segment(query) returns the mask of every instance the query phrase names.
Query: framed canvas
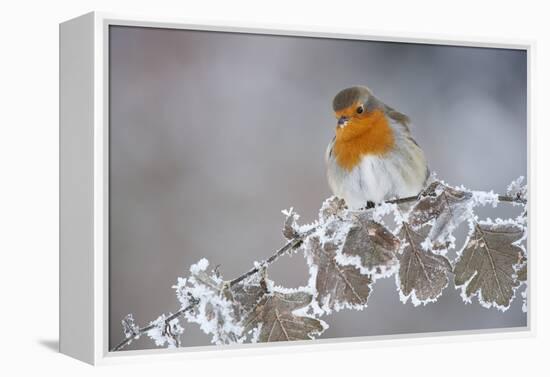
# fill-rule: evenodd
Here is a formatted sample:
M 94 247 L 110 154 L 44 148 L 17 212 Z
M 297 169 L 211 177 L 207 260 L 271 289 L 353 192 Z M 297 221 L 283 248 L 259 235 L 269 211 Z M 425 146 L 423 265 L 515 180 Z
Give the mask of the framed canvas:
M 530 100 L 532 42 L 443 39 L 430 39 L 423 36 L 370 34 L 353 31 L 224 24 L 200 25 L 171 20 L 91 13 L 60 24 L 60 351 L 91 364 L 158 358 L 177 358 L 366 346 L 392 343 L 532 335 L 533 321 L 529 294 L 534 252 L 529 246 L 532 203 L 530 164 Z

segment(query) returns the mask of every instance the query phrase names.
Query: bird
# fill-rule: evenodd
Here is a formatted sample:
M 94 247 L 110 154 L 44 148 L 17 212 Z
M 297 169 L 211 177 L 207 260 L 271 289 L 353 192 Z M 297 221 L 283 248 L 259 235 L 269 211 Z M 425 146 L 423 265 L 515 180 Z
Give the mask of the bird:
M 430 173 L 425 155 L 422 149 L 412 136 L 409 126 L 410 121 L 407 116 L 387 105 L 375 96 L 367 86 L 354 86 L 342 90 L 333 98 L 332 105 L 337 124 L 334 137 L 327 147 L 325 156 L 328 183 L 334 195 L 344 200 L 348 208 L 354 210 L 371 207 L 389 200 L 419 195 L 427 183 Z

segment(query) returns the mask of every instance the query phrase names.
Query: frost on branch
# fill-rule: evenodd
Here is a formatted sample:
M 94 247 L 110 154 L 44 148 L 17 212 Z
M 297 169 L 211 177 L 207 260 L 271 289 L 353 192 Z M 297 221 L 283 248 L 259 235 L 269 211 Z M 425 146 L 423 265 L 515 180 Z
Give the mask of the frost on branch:
M 515 180 L 514 181 L 513 180 L 507 188 L 507 195 L 515 198 L 523 200 L 527 200 L 527 186 L 524 182 L 525 179 L 522 175 Z
M 135 322 L 133 315 L 131 313 L 124 317 L 122 321 L 123 331 L 126 338 L 138 338 L 140 334 L 139 331 L 139 327 Z
M 516 273 L 515 266 L 519 265 L 524 256 L 523 249 L 516 244 L 524 237 L 524 228 L 512 222 L 474 222 L 472 232 L 458 258 L 454 269 L 456 286 L 461 287 L 463 300 L 470 302 L 472 295 L 478 294 L 480 303 L 487 307 L 494 306 L 505 311 L 509 306 L 514 295 L 514 291 L 520 284 Z
M 527 188 L 522 177 L 509 184 L 506 195 L 451 186 L 436 180 L 418 196 L 389 200 L 372 208 L 349 210 L 343 200 L 333 197 L 325 200 L 314 223 L 298 225 L 299 215 L 292 209 L 283 212 L 286 216 L 282 235 L 289 241 L 264 261 L 234 279 L 226 281 L 216 269 L 210 270 L 206 258 L 193 265 L 187 278 L 179 278 L 175 288 L 181 307 L 175 314 L 163 315 L 143 327 L 138 327 L 131 313 L 122 320 L 125 339 L 113 348 L 118 351 L 145 333 L 159 346 L 179 347 L 183 330 L 178 321 L 182 318 L 199 325 L 215 344 L 282 341 L 311 339 L 321 334 L 329 325 L 317 317 L 344 309 L 363 310 L 377 280 L 394 274 L 401 300 L 405 303 L 410 299 L 415 306 L 436 301 L 448 284 L 452 274 L 464 301 L 469 303 L 474 295 L 478 296 L 480 304 L 487 308 L 495 307 L 503 311 L 509 308 L 517 289 L 522 285 L 523 310 L 527 311 L 527 251 L 525 245 L 527 234 Z M 294 252 L 303 252 L 309 267 L 308 286 L 287 290 L 267 278 L 267 270 L 277 259 Z M 520 207 L 521 214 L 512 219 L 479 221 L 474 210 L 480 206 L 496 207 L 505 202 Z M 470 230 L 453 263 L 445 256 L 456 247 L 455 230 L 463 222 L 470 224 Z
M 158 346 L 163 346 L 166 344 L 168 348 L 175 348 L 179 347 L 180 343 L 180 337 L 184 330 L 184 328 L 180 326 L 178 318 L 174 318 L 168 321 L 167 322 L 167 317 L 163 314 L 149 325 L 153 327 L 146 331 L 146 333 L 155 343 Z
M 191 310 L 185 314 L 185 318 L 190 322 L 199 324 L 202 331 L 208 334 L 212 335 L 212 343 L 219 344 L 237 342 L 243 330 L 234 322 L 234 308 L 232 304 L 224 295 L 224 281 L 213 272 L 208 273 L 207 270 L 209 264 L 206 259 L 202 259 L 190 268 L 191 276 L 187 279 L 179 279 L 176 288 L 178 297 L 183 307 L 189 305 L 192 298 L 198 300 L 198 304 Z
M 196 306 L 185 314 L 185 318 L 190 322 L 199 324 L 203 332 L 212 335 L 212 343 L 219 344 L 241 343 L 246 337 L 240 324 L 242 316 L 251 309 L 252 305 L 262 297 L 264 290 L 261 286 L 257 277 L 253 277 L 230 289 L 224 280 L 215 272 L 206 272 L 209 264 L 205 258 L 190 268 L 191 276 L 187 279 L 179 279 L 176 289 L 178 297 L 183 307 L 189 306 L 191 300 L 199 301 Z
M 286 239 L 291 240 L 299 236 L 300 234 L 300 228 L 297 223 L 299 216 L 291 207 L 289 211 L 285 210 L 281 212 L 286 215 L 286 219 L 284 223 L 283 230 L 283 235 Z
M 204 332 L 212 335 L 212 342 L 216 344 L 225 344 L 262 341 L 310 339 L 315 335 L 321 333 L 327 327 L 325 323 L 304 313 L 300 315 L 294 313 L 294 309 L 306 309 L 312 299 L 312 295 L 302 288 L 289 292 L 283 288 L 275 286 L 265 275 L 265 269 L 244 279 L 235 285 L 231 285 L 214 272 L 207 273 L 208 262 L 204 259 L 191 267 L 192 274 L 188 280 L 182 278 L 176 286 L 182 307 L 188 306 L 190 298 L 199 302 L 192 310 L 185 314 L 185 318 L 190 322 L 198 323 Z M 270 333 L 264 333 L 268 328 Z
M 397 282 L 400 292 L 401 300 L 405 303 L 410 296 L 414 305 L 424 304 L 435 301 L 442 293 L 443 289 L 448 285 L 448 281 L 447 272 L 452 271 L 452 267 L 449 261 L 445 256 L 434 253 L 431 249 L 431 243 L 426 243 L 428 228 L 422 228 L 418 231 L 416 231 L 406 222 L 401 225 L 400 238 L 404 240 L 403 250 L 399 256 L 400 267 L 397 277 Z

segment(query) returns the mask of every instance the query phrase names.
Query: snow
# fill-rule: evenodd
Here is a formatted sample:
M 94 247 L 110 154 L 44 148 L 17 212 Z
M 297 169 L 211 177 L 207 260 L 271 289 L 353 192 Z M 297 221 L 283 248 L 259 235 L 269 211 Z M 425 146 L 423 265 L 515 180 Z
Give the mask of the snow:
M 150 325 L 154 325 L 154 327 L 145 333 L 154 341 L 157 346 L 163 346 L 166 344 L 168 348 L 175 348 L 179 346 L 180 341 L 179 339 L 184 330 L 184 328 L 180 326 L 178 318 L 173 318 L 167 325 L 166 320 L 171 314 L 170 312 L 168 316 L 164 315 L 159 316 L 156 320 L 151 322 Z
M 474 206 L 483 206 L 490 205 L 494 208 L 498 207 L 499 201 L 499 195 L 495 193 L 492 190 L 488 192 L 480 191 L 471 191 L 473 200 Z
M 519 176 L 518 178 L 510 183 L 507 188 L 507 195 L 524 199 L 527 199 L 527 186 L 528 185 L 524 184 L 525 178 L 524 176 Z
M 318 293 L 316 286 L 316 282 L 318 270 L 318 266 L 312 263 L 311 255 L 307 254 L 306 259 L 308 265 L 309 271 L 309 277 L 307 286 L 308 288 L 308 292 L 312 295 L 313 299 L 309 306 L 308 311 L 311 311 L 314 315 L 319 316 L 325 314 L 325 311 L 319 306 L 317 301 Z
M 462 298 L 463 302 L 467 304 L 471 304 L 472 302 L 472 297 L 474 297 L 474 295 L 470 296 L 467 295 L 466 292 L 467 287 L 475 277 L 478 273 L 478 271 L 475 271 L 472 275 L 463 285 L 459 285 L 459 286 L 455 285 L 455 289 L 459 290 L 460 292 L 460 297 Z
M 523 297 L 522 311 L 525 313 L 527 313 L 528 309 L 527 298 L 527 288 L 525 288 L 525 290 L 521 293 L 522 299 Z
M 258 326 L 249 331 L 249 334 L 248 334 L 250 337 L 249 341 L 252 343 L 257 343 L 259 339 L 259 335 L 260 336 L 263 323 L 260 323 Z
M 352 266 L 358 269 L 362 275 L 369 275 L 374 283 L 377 280 L 381 278 L 386 278 L 391 276 L 398 270 L 399 264 L 396 258 L 387 265 L 380 265 L 370 269 L 365 267 L 362 262 L 360 256 L 356 255 L 349 255 L 342 252 L 342 249 L 338 249 L 336 252 L 335 259 L 338 264 L 342 266 Z
M 384 203 L 377 204 L 372 213 L 373 220 L 381 223 L 385 216 L 393 213 L 396 224 L 401 224 L 405 219 L 401 213 L 397 205 L 393 203 L 382 202 Z
M 287 210 L 281 210 L 282 214 L 286 216 L 285 223 L 290 217 L 291 219 L 290 225 L 296 234 L 301 235 L 309 231 L 314 228 L 318 225 L 317 221 L 308 224 L 298 225 L 297 221 L 301 216 L 295 212 L 293 207 L 289 207 L 291 208 Z
M 192 310 L 188 311 L 184 314 L 185 318 L 190 322 L 198 324 L 203 332 L 212 336 L 212 343 L 217 344 L 238 343 L 242 342 L 243 327 L 236 323 L 233 304 L 221 295 L 220 288 L 224 283 L 222 278 L 213 273 L 207 274 L 206 271 L 209 265 L 209 261 L 203 258 L 190 267 L 191 276 L 187 278 L 178 278 L 178 282 L 174 287 L 177 292 L 177 296 L 183 309 L 191 304 L 190 296 L 199 302 Z
M 130 313 L 121 321 L 122 323 L 124 333 L 126 338 L 129 338 L 134 337 L 135 339 L 139 338 L 140 335 L 139 330 L 140 330 L 138 325 L 136 324 L 134 319 L 133 314 Z
M 295 213 L 293 207 L 289 207 L 291 208 L 287 210 L 285 209 L 281 211 L 283 215 L 287 216 L 285 217 L 290 217 L 291 215 Z M 296 215 L 296 220 L 300 219 L 299 218 L 299 216 L 297 213 Z
M 201 271 L 206 271 L 209 265 L 209 261 L 205 258 L 201 258 L 197 263 L 192 265 L 190 268 L 190 270 L 191 274 L 195 275 L 199 273 Z

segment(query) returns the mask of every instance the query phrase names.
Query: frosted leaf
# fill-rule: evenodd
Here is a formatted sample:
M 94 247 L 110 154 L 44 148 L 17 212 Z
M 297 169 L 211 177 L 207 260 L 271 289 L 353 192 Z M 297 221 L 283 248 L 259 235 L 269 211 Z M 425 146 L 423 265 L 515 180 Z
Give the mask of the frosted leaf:
M 324 202 L 319 214 L 317 225 L 314 233 L 308 235 L 301 246 L 310 269 L 309 286 L 313 289 L 314 301 L 313 310 L 318 313 L 329 313 L 346 308 L 361 310 L 366 307 L 372 284 L 376 278 L 391 275 L 397 265 L 396 253 L 399 247 L 399 240 L 385 227 L 377 221 L 373 221 L 373 215 L 380 217 L 392 212 L 396 212 L 394 204 L 366 211 L 353 211 L 346 208 L 344 201 L 335 197 L 331 197 Z
M 455 275 L 455 285 L 461 288 L 463 301 L 470 302 L 473 295 L 477 294 L 480 302 L 485 308 L 494 306 L 503 311 L 508 308 L 514 296 L 514 291 L 520 283 L 515 272 L 515 266 L 519 264 L 524 257 L 522 248 L 515 244 L 523 238 L 524 228 L 513 223 L 502 222 L 498 223 L 486 222 L 474 222 L 472 231 L 457 259 L 454 271 Z
M 131 338 L 133 337 L 138 338 L 140 329 L 138 325 L 136 324 L 134 319 L 133 314 L 130 313 L 123 318 L 122 323 L 124 334 L 126 338 Z
M 434 182 L 424 191 L 421 199 L 414 205 L 409 216 L 409 223 L 414 227 L 419 227 L 429 222 L 432 223 L 431 229 L 429 235 L 430 239 L 439 244 L 446 244 L 454 229 L 471 214 L 471 204 L 472 194 L 468 192 L 458 190 L 445 185 L 439 182 Z
M 354 224 L 348 232 L 342 250 L 343 258 L 336 259 L 343 265 L 354 265 L 360 269 L 364 269 L 363 273 L 367 273 L 377 276 L 383 276 L 394 267 L 397 265 L 397 261 L 396 254 L 400 246 L 400 241 L 385 227 L 379 223 L 372 220 L 371 216 L 368 213 L 364 212 L 358 215 Z
M 297 223 L 299 216 L 296 212 L 293 211 L 292 207 L 289 211 L 283 211 L 283 213 L 286 217 L 283 228 L 283 235 L 286 239 L 290 240 L 295 238 L 300 235 L 299 227 Z
M 181 279 L 176 287 L 178 297 L 183 307 L 190 305 L 190 300 L 198 300 L 198 303 L 190 310 L 185 313 L 185 318 L 190 322 L 199 324 L 202 331 L 208 334 L 212 335 L 212 342 L 216 344 L 225 344 L 238 342 L 242 332 L 242 328 L 238 324 L 238 319 L 235 312 L 233 303 L 224 295 L 225 283 L 217 273 L 211 272 L 207 273 L 208 262 L 203 259 L 198 263 L 190 267 L 191 275 L 188 279 Z
M 261 275 L 257 274 L 231 287 L 223 280 L 218 271 L 207 272 L 208 262 L 201 261 L 191 267 L 192 275 L 187 279 L 180 279 L 175 287 L 182 307 L 188 306 L 191 300 L 198 300 L 198 303 L 192 309 L 185 313 L 185 318 L 190 322 L 199 324 L 202 331 L 212 336 L 212 343 L 219 344 L 242 343 L 246 337 L 241 324 L 242 318 L 265 293 L 265 285 L 261 284 Z
M 237 321 L 242 324 L 243 319 L 252 311 L 258 302 L 268 291 L 268 285 L 273 285 L 272 282 L 268 282 L 264 274 L 262 272 L 255 274 L 235 285 L 227 289 L 225 293 L 226 297 L 234 304 L 234 314 Z
M 320 223 L 324 223 L 341 214 L 346 210 L 346 205 L 344 200 L 333 196 L 327 199 L 326 199 L 321 208 L 319 213 Z
M 260 342 L 286 341 L 311 339 L 315 336 L 323 332 L 327 326 L 323 321 L 306 315 L 299 315 L 295 312 L 306 307 L 312 302 L 312 295 L 304 291 L 299 291 L 286 293 L 275 291 L 264 296 L 255 306 L 253 310 L 249 315 L 244 324 L 245 330 L 253 335 L 253 340 Z
M 524 176 L 519 176 L 516 180 L 512 181 L 508 187 L 507 188 L 507 195 L 515 198 L 520 199 L 526 200 L 527 198 L 527 186 L 524 182 L 525 179 Z
M 184 328 L 180 326 L 178 318 L 173 318 L 167 322 L 167 318 L 171 315 L 166 316 L 163 314 L 154 321 L 149 324 L 153 327 L 145 333 L 154 341 L 157 346 L 163 346 L 166 344 L 168 348 L 176 348 L 180 346 L 181 342 L 180 337 L 184 330 Z
M 339 247 L 334 241 L 321 242 L 319 236 L 315 235 L 308 238 L 304 246 L 307 260 L 310 267 L 310 279 L 315 288 L 317 305 L 326 313 L 330 313 L 333 309 L 337 311 L 343 308 L 348 308 L 361 309 L 365 307 L 370 293 L 372 280 L 370 276 L 362 274 L 360 270 L 353 266 L 343 266 L 338 263 L 336 258 Z
M 428 232 L 427 228 L 422 228 L 417 232 L 407 223 L 403 223 L 401 230 L 399 234 L 403 244 L 402 251 L 399 255 L 400 267 L 396 279 L 401 299 L 405 303 L 410 296 L 415 306 L 435 301 L 441 295 L 443 290 L 448 284 L 447 272 L 452 271 L 452 266 L 446 257 L 435 253 L 429 249 L 429 245 L 424 242 L 428 236 Z

